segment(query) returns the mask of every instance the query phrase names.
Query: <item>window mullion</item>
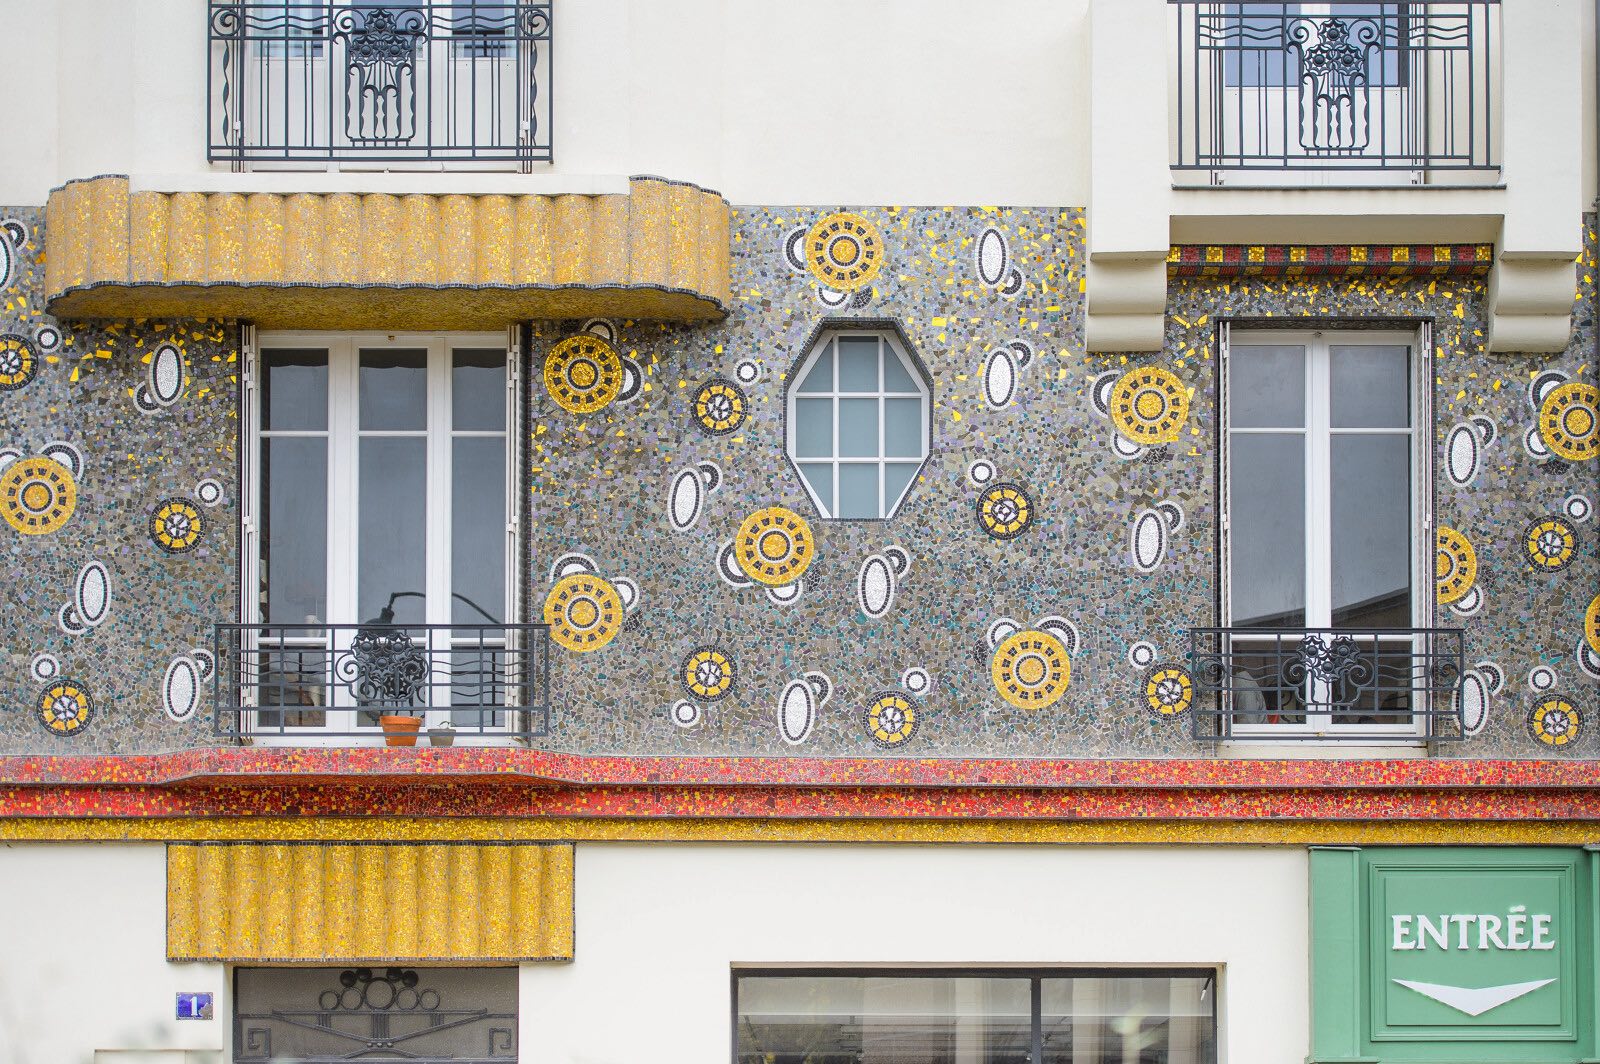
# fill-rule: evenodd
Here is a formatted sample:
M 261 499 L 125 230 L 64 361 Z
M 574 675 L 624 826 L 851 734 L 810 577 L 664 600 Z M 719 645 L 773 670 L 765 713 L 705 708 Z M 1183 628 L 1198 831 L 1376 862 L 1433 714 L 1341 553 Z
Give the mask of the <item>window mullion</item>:
M 450 345 L 442 338 L 431 338 L 426 345 L 428 353 L 425 454 L 425 552 L 424 587 L 426 595 L 424 617 L 426 624 L 449 624 L 452 613 L 451 493 L 453 469 L 453 447 L 451 395 L 452 378 Z M 436 664 L 433 654 L 444 652 L 447 669 L 452 658 L 448 653 L 453 631 L 424 634 L 431 668 Z M 426 727 L 436 726 L 449 714 L 436 709 L 424 714 Z
M 327 343 L 329 363 L 329 484 L 327 545 L 327 618 L 329 624 L 356 621 L 359 556 L 359 366 L 353 339 L 342 339 Z M 360 724 L 346 685 L 332 684 L 325 727 L 336 732 L 354 731 Z M 352 632 L 348 630 L 335 630 L 330 641 L 332 651 L 347 650 Z
M 1306 624 L 1309 629 L 1331 627 L 1332 570 L 1331 549 L 1331 368 L 1330 345 L 1324 336 L 1315 336 L 1308 345 L 1309 391 L 1307 411 L 1306 539 L 1307 543 L 1306 598 Z M 1315 732 L 1327 731 L 1331 723 L 1330 714 L 1307 712 L 1307 726 Z M 1320 682 L 1307 678 L 1307 686 Z

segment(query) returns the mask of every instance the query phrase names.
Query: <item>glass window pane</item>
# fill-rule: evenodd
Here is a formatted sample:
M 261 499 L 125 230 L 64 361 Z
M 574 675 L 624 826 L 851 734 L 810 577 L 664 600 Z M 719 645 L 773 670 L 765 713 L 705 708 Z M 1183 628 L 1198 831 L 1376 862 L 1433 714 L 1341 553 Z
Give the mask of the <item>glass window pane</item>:
M 881 516 L 879 497 L 879 467 L 877 463 L 850 463 L 840 465 L 838 470 L 839 490 L 839 504 L 835 516 L 843 518 L 876 518 Z
M 798 399 L 795 405 L 795 452 L 797 457 L 831 457 L 833 453 L 833 399 Z
M 1233 434 L 1231 438 L 1230 491 L 1232 623 L 1235 627 L 1301 627 L 1305 625 L 1305 475 L 1304 438 L 1297 433 Z
M 886 457 L 909 457 L 920 458 L 924 453 L 924 435 L 922 423 L 922 401 L 918 399 L 885 399 L 885 412 L 884 442 Z
M 820 1064 L 1029 1064 L 1032 1016 L 1030 980 L 1024 978 L 781 976 L 740 978 L 738 987 L 737 1058 L 740 1064 L 770 1064 L 773 1060 Z
M 1232 345 L 1229 354 L 1230 363 L 1228 393 L 1232 427 L 1240 428 L 1271 427 L 1303 427 L 1305 423 L 1305 352 L 1301 346 L 1254 346 Z
M 1213 980 L 1208 976 L 1116 976 L 1041 979 L 1041 1026 L 1044 1064 L 1123 1064 L 1148 1061 L 1163 1064 L 1211 1064 L 1216 1059 Z
M 828 463 L 800 463 L 799 468 L 802 475 L 819 501 L 824 512 L 831 514 L 834 506 L 833 489 L 833 465 Z
M 1345 627 L 1410 627 L 1412 623 L 1411 598 L 1411 522 L 1410 439 L 1408 435 L 1390 434 L 1335 435 L 1331 442 L 1332 484 L 1331 488 L 1332 624 Z
M 843 336 L 837 340 L 839 363 L 838 390 L 842 392 L 875 392 L 879 390 L 879 377 L 878 360 L 879 340 L 875 337 Z
M 380 1053 L 389 1060 L 518 1060 L 518 967 L 470 968 L 373 966 L 313 968 L 238 968 L 234 980 L 234 1060 L 372 1060 Z
M 819 356 L 801 382 L 798 391 L 805 393 L 831 392 L 833 388 L 833 353 L 831 347 Z
M 1334 428 L 1377 427 L 1407 428 L 1410 423 L 1410 391 L 1409 348 L 1405 346 L 1330 346 L 1331 397 L 1331 423 Z
M 841 399 L 839 413 L 839 453 L 841 457 L 876 457 L 880 455 L 879 426 L 879 399 Z
M 452 581 L 451 619 L 457 623 L 479 624 L 505 622 L 505 539 L 506 535 L 505 440 L 499 437 L 461 437 L 453 440 L 451 533 Z
M 903 392 L 912 393 L 918 392 L 918 387 L 910 372 L 889 344 L 885 344 L 883 357 L 884 391 L 891 393 Z
M 357 603 L 357 619 L 374 622 L 392 598 L 395 623 L 420 623 L 424 621 L 426 506 L 425 437 L 365 437 L 360 440 Z
M 919 463 L 886 463 L 884 470 L 884 513 L 888 514 L 901 497 L 919 467 Z
M 326 430 L 328 414 L 328 351 L 321 349 L 272 349 L 262 351 L 261 422 L 264 430 Z
M 457 349 L 452 352 L 452 429 L 459 431 L 503 431 L 505 427 L 506 395 L 506 356 L 504 351 L 493 349 Z
M 360 351 L 359 386 L 360 428 L 364 430 L 425 430 L 427 426 L 427 351 L 419 349 L 378 349 Z
M 264 587 L 261 603 L 263 621 L 272 624 L 326 622 L 327 560 L 328 443 L 324 437 L 263 438 L 260 445 L 261 483 L 261 553 L 259 577 Z

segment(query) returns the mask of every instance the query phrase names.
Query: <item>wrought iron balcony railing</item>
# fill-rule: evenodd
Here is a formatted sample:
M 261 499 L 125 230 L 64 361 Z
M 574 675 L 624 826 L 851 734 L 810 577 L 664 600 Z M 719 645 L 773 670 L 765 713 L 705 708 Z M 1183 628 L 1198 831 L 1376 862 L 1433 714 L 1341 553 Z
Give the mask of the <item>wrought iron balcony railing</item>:
M 373 0 L 210 0 L 208 14 L 208 159 L 242 169 L 335 164 L 454 165 L 528 169 L 551 158 L 551 3 L 526 0 L 441 0 L 411 3 Z
M 1265 177 L 1264 171 L 1323 171 L 1353 179 L 1379 180 L 1373 171 L 1402 171 L 1409 182 L 1439 181 L 1443 172 L 1496 171 L 1497 86 L 1500 80 L 1499 0 L 1429 0 L 1351 3 L 1218 3 L 1213 0 L 1168 0 L 1177 17 L 1175 175 L 1215 183 Z
M 1196 737 L 1340 740 L 1455 739 L 1463 738 L 1460 690 L 1464 672 L 1464 642 L 1462 629 L 1310 629 L 1190 628 L 1189 666 L 1194 688 L 1192 715 Z
M 224 736 L 295 736 L 337 738 L 371 738 L 379 735 L 379 716 L 397 714 L 421 717 L 428 728 L 450 722 L 457 735 L 523 738 L 546 735 L 549 715 L 549 632 L 545 624 L 441 625 L 385 624 L 312 625 L 222 624 L 215 627 L 215 731 Z

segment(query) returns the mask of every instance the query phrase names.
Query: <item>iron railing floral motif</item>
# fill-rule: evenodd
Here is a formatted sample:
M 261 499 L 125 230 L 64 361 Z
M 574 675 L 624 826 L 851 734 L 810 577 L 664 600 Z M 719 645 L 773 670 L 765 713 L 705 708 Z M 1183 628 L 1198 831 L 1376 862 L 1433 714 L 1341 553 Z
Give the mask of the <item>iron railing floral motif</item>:
M 344 970 L 241 969 L 237 975 L 234 1061 L 286 1064 L 355 1060 L 366 1062 L 405 1061 L 411 1064 L 445 1064 L 469 1060 L 478 1064 L 517 1060 L 516 969 L 423 969 L 358 967 Z
M 549 703 L 549 631 L 543 624 L 394 624 L 320 625 L 226 624 L 215 627 L 215 731 L 226 736 L 292 734 L 356 737 L 375 736 L 380 715 L 398 713 L 422 717 L 432 727 L 448 721 L 458 733 L 518 737 L 542 736 L 547 731 Z
M 209 0 L 208 159 L 241 168 L 278 163 L 330 163 L 342 160 L 395 163 L 452 161 L 523 169 L 551 158 L 551 5 L 549 0 L 439 0 L 415 3 L 363 0 Z
M 1433 171 L 1496 171 L 1494 136 L 1499 76 L 1498 0 L 1416 0 L 1412 2 L 1335 3 L 1321 6 L 1285 3 L 1217 3 L 1206 0 L 1169 0 L 1178 18 L 1176 149 L 1173 170 L 1198 172 L 1220 184 L 1228 171 L 1313 169 L 1327 171 L 1407 170 L 1417 182 Z
M 1459 692 L 1464 673 L 1462 629 L 1326 629 L 1190 628 L 1189 666 L 1195 692 L 1192 716 L 1197 738 L 1227 738 L 1243 734 L 1295 739 L 1366 739 L 1414 736 L 1438 739 L 1462 738 Z

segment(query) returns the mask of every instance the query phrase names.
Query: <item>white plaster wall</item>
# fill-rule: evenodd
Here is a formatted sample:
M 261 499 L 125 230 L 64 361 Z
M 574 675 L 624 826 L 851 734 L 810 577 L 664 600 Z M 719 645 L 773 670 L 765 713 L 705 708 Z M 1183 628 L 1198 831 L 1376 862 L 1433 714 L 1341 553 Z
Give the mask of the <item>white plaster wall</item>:
M 1220 965 L 1222 1064 L 1302 1060 L 1308 1049 L 1308 879 L 1306 851 L 1229 848 L 926 847 L 580 844 L 576 861 L 576 960 L 569 965 L 525 967 L 522 978 L 521 1053 L 526 1060 L 580 1064 L 698 1064 L 729 1059 L 731 965 L 1008 965 Z
M 228 1029 L 224 966 L 213 964 L 169 964 L 165 958 L 165 850 L 161 844 L 0 844 L 0 1060 L 10 1064 L 93 1064 L 98 1050 L 222 1050 Z M 215 993 L 216 1020 L 177 1022 L 174 1017 L 177 992 Z M 101 1060 L 139 1063 L 133 1055 L 104 1055 Z M 190 1054 L 188 1061 L 207 1060 L 209 1055 Z M 170 1054 L 150 1061 L 182 1059 Z
M 807 0 L 555 0 L 555 164 L 539 170 L 565 178 L 653 172 L 717 188 L 737 203 L 1074 204 L 1086 199 L 1086 0 Z M 42 203 L 49 188 L 68 179 L 101 173 L 196 174 L 212 172 L 205 160 L 205 1 L 195 0 L 0 0 L 0 28 L 11 89 L 0 125 L 0 204 Z

